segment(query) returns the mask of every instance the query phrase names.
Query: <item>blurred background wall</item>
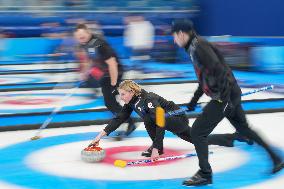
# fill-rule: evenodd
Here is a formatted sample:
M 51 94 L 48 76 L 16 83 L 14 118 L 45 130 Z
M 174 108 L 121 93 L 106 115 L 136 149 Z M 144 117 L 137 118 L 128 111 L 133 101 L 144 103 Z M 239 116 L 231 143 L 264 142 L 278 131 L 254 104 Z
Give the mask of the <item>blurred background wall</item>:
M 283 36 L 284 32 L 284 22 L 281 21 L 281 19 L 284 15 L 283 9 L 284 5 L 284 1 L 280 0 L 199 0 L 198 3 L 200 7 L 200 11 L 199 15 L 196 19 L 196 25 L 202 35 L 212 36 L 217 35 L 249 36 Z
M 113 0 L 102 1 L 97 0 L 5 0 L 0 0 L 0 37 L 2 38 L 0 46 L 0 62 L 10 61 L 45 61 L 50 56 L 39 56 L 45 54 L 53 54 L 64 46 L 76 45 L 72 41 L 72 31 L 77 23 L 87 23 L 94 31 L 103 33 L 108 41 L 114 46 L 121 58 L 130 58 L 133 51 L 124 42 L 124 35 L 127 25 L 125 17 L 140 16 L 153 25 L 154 29 L 153 47 L 151 56 L 153 60 L 166 63 L 187 62 L 189 61 L 182 49 L 177 48 L 173 43 L 170 32 L 171 23 L 174 19 L 183 18 L 189 18 L 193 20 L 198 32 L 216 44 L 224 53 L 228 62 L 233 68 L 257 71 L 283 72 L 284 68 L 284 41 L 283 36 L 284 24 L 281 20 L 283 13 L 284 1 L 278 0 L 240 0 L 236 1 L 230 0 L 128 0 L 121 1 Z M 68 54 L 59 61 L 76 61 L 69 47 Z M 24 47 L 29 44 L 29 49 Z

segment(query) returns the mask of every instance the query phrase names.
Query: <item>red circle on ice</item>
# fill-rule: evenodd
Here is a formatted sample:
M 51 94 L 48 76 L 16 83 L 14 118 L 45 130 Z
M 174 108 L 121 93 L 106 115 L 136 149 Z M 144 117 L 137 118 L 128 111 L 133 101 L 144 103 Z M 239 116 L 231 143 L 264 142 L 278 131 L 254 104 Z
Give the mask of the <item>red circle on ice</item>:
M 139 151 L 140 152 L 136 152 L 140 154 L 148 148 L 149 147 L 141 146 L 121 146 L 119 147 L 115 147 L 103 149 L 106 151 L 106 156 L 102 162 L 104 163 L 111 164 L 113 165 L 114 163 L 118 158 L 114 156 L 120 153 L 129 152 Z M 164 154 L 159 157 L 161 157 L 182 155 L 184 154 L 180 151 L 174 150 L 175 149 L 164 148 Z M 152 163 L 143 164 L 137 165 L 132 165 L 135 166 L 153 166 L 167 164 L 180 160 L 181 159 L 175 159 L 177 160 L 164 161 Z M 131 161 L 136 161 L 140 160 L 149 159 L 149 158 L 141 156 L 141 158 L 137 159 L 123 159 L 119 158 L 120 160 L 123 160 L 128 162 Z
M 22 98 L 24 99 L 17 99 L 2 101 L 2 104 L 20 105 L 37 105 L 50 104 L 55 102 L 57 101 L 53 99 L 41 98 L 30 99 L 26 99 Z

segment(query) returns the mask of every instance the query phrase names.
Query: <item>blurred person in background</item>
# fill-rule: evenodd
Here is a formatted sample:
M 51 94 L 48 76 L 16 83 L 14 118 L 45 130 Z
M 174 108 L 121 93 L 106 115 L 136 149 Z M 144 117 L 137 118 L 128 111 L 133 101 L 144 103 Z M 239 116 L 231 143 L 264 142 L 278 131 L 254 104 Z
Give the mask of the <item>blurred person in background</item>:
M 150 60 L 150 52 L 154 45 L 155 28 L 151 22 L 146 20 L 143 16 L 135 15 L 137 16 L 128 16 L 124 18 L 125 25 L 124 36 L 124 46 L 128 47 L 130 51 L 130 58 L 131 64 L 130 69 L 136 70 L 143 69 L 143 63 Z
M 109 44 L 103 39 L 100 36 L 93 34 L 85 24 L 78 24 L 74 32 L 74 38 L 78 41 L 79 45 L 79 49 L 81 68 L 81 75 L 82 79 L 86 81 L 88 87 L 95 88 L 101 87 L 104 99 L 105 105 L 115 116 L 123 107 L 117 102 L 116 97 L 118 93 L 116 88 L 121 80 L 123 75 L 123 68 L 116 54 Z M 124 135 L 129 136 L 136 128 L 136 127 L 132 118 L 128 118 L 128 127 L 125 133 L 119 133 L 120 135 Z
M 280 156 L 254 131 L 250 128 L 241 104 L 241 90 L 231 70 L 224 60 L 218 49 L 201 37 L 196 33 L 190 20 L 183 19 L 173 22 L 172 29 L 172 33 L 176 44 L 184 49 L 190 57 L 192 61 L 199 83 L 198 89 L 195 92 L 193 97 L 188 105 L 188 110 L 194 110 L 198 100 L 204 93 L 212 99 L 203 109 L 203 111 L 196 119 L 193 124 L 191 132 L 192 141 L 195 147 L 198 156 L 200 168 L 196 174 L 183 182 L 183 185 L 192 186 L 206 185 L 212 183 L 212 170 L 208 160 L 208 136 L 223 118 L 227 118 L 240 134 L 255 142 L 264 148 L 269 155 L 273 163 L 272 174 L 276 173 L 284 168 L 284 163 Z
M 50 45 L 47 54 L 41 54 L 42 58 L 46 58 L 44 59 L 49 61 L 46 64 L 48 69 L 66 69 L 68 68 L 68 64 L 67 64 L 71 59 L 72 61 L 72 57 L 74 50 L 75 41 L 71 35 L 71 34 L 70 30 L 62 25 L 62 23 L 58 22 L 47 22 L 41 24 L 41 28 L 43 31 L 41 35 L 41 37 L 47 38 L 48 40 L 53 41 L 54 41 L 54 45 Z M 62 81 L 66 81 L 67 78 L 63 78 L 58 74 L 60 78 L 58 80 Z M 53 64 L 56 62 L 67 63 L 65 64 Z M 35 55 L 38 56 L 39 58 L 39 55 Z

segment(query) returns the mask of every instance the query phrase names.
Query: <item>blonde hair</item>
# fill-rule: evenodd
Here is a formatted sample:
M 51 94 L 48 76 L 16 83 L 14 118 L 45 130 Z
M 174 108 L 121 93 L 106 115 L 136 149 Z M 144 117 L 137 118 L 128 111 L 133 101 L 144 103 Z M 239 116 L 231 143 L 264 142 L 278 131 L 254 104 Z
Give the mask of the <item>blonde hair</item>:
M 124 80 L 126 81 L 121 82 L 118 88 L 119 89 L 120 89 L 130 92 L 132 91 L 136 97 L 137 96 L 141 94 L 141 92 L 142 88 L 136 83 L 134 81 L 130 80 Z

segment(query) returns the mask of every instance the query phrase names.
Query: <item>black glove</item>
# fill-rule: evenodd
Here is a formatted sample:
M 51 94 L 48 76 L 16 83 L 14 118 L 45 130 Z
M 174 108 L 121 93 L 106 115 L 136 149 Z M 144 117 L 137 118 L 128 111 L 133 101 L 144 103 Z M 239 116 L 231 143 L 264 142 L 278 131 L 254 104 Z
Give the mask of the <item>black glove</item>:
M 191 102 L 186 105 L 186 106 L 189 112 L 190 111 L 194 111 L 196 107 L 196 103 Z
M 110 86 L 112 87 L 111 91 L 114 96 L 118 95 L 119 93 L 116 86 Z
M 98 142 L 92 143 L 87 146 L 89 147 L 95 147 L 99 145 L 99 140 Z
M 232 115 L 234 111 L 234 107 L 231 101 L 229 101 L 225 103 L 224 104 L 223 112 L 226 117 L 229 116 L 231 116 Z

